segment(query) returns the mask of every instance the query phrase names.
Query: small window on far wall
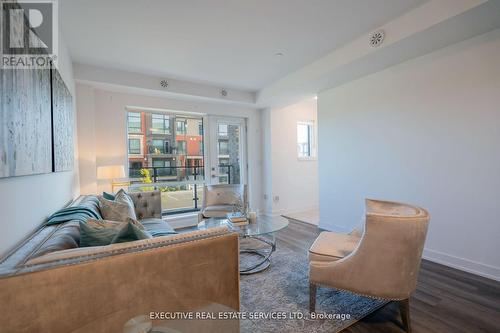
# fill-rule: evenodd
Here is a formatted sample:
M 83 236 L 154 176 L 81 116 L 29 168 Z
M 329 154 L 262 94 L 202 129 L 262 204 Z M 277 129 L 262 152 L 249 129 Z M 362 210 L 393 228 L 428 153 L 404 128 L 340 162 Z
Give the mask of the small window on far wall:
M 297 122 L 297 145 L 298 159 L 303 160 L 309 160 L 315 158 L 314 133 L 314 122 Z

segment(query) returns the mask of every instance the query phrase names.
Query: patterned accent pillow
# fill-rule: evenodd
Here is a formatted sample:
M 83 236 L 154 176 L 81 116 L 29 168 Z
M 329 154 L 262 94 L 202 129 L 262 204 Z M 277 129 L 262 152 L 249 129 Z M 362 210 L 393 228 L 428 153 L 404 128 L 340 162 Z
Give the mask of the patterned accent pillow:
M 104 220 L 89 219 L 86 223 L 80 222 L 80 247 L 99 246 L 104 246 L 109 244 L 136 240 L 150 238 L 152 237 L 144 228 L 141 223 L 128 217 L 127 222 L 123 222 Z
M 142 223 L 135 219 L 129 218 L 128 217 L 126 222 L 130 223 L 134 225 L 138 228 L 142 230 L 146 230 Z
M 120 189 L 115 196 L 114 201 L 126 203 L 133 209 L 134 209 L 134 203 L 131 197 L 122 189 Z M 135 209 L 134 212 L 135 214 Z
M 99 197 L 100 209 L 103 219 L 107 220 L 123 222 L 127 222 L 127 217 L 136 220 L 137 218 L 135 212 L 134 206 L 122 197 L 120 201 L 118 199 L 118 193 L 117 195 L 117 200 L 113 201 L 102 198 L 104 197 Z
M 90 227 L 98 229 L 107 228 L 114 228 L 112 227 L 118 228 L 122 227 L 124 222 L 106 220 L 88 219 L 86 223 L 86 225 L 90 226 Z M 141 222 L 131 218 L 127 218 L 125 222 L 133 224 L 138 228 L 142 230 L 146 230 L 145 229 Z
M 80 247 L 99 246 L 109 245 L 114 238 L 118 233 L 120 229 L 124 224 L 124 222 L 101 220 L 89 219 L 86 223 L 80 222 Z
M 130 221 L 126 223 L 122 223 L 123 227 L 119 229 L 119 230 L 115 237 L 111 240 L 111 244 L 127 242 L 132 241 L 152 238 L 152 235 L 143 228 L 139 228 L 140 224 L 136 221 L 132 220 L 128 220 Z

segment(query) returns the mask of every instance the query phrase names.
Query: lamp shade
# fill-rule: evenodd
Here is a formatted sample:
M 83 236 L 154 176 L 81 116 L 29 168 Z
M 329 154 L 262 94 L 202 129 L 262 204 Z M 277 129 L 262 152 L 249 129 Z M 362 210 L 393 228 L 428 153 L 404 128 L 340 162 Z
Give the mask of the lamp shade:
M 125 173 L 124 166 L 122 165 L 110 165 L 108 166 L 101 166 L 97 168 L 97 178 L 100 179 L 114 179 L 123 178 L 125 177 Z

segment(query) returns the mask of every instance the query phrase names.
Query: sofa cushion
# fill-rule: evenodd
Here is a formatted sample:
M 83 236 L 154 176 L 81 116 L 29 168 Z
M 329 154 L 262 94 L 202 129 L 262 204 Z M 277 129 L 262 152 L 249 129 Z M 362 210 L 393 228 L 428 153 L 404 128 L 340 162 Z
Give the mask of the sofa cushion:
M 360 241 L 359 237 L 355 236 L 330 232 L 322 232 L 312 245 L 309 251 L 309 257 L 310 261 L 335 261 L 343 258 L 355 250 Z
M 77 248 L 80 241 L 80 233 L 79 222 L 75 221 L 71 221 L 63 224 L 58 227 L 39 247 L 31 256 L 32 258 L 41 256 L 52 252 L 70 249 Z
M 212 205 L 214 206 L 209 206 L 203 209 L 202 214 L 205 217 L 226 217 L 227 213 L 229 213 L 233 211 L 233 206 L 231 205 Z
M 173 229 L 169 223 L 164 220 L 156 218 L 148 218 L 146 219 L 140 220 L 140 223 L 144 226 L 145 230 L 149 232 L 153 237 L 165 236 L 167 235 L 176 234 L 177 232 Z

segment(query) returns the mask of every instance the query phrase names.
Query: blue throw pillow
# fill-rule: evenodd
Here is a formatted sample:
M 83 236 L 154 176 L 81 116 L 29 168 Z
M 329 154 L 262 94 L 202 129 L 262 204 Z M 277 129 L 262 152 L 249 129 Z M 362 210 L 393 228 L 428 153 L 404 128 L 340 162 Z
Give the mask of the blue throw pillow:
M 149 234 L 146 230 L 142 229 L 136 224 L 129 221 L 129 222 L 125 223 L 125 227 L 121 228 L 114 238 L 112 239 L 111 244 L 116 243 L 120 243 L 127 242 L 144 239 L 152 238 L 151 234 Z
M 122 222 L 102 220 L 95 220 L 91 219 L 84 223 L 80 222 L 80 247 L 100 246 L 143 239 L 152 238 L 151 234 L 148 233 L 140 223 L 130 218 L 127 222 Z
M 115 195 L 105 192 L 104 191 L 102 195 L 103 197 L 104 198 L 108 200 L 113 200 L 114 202 L 115 198 Z
M 80 227 L 80 247 L 100 246 L 109 245 L 114 238 L 118 233 L 125 223 L 121 222 L 108 221 L 104 220 L 95 220 L 91 219 L 84 223 L 82 222 L 79 223 Z

